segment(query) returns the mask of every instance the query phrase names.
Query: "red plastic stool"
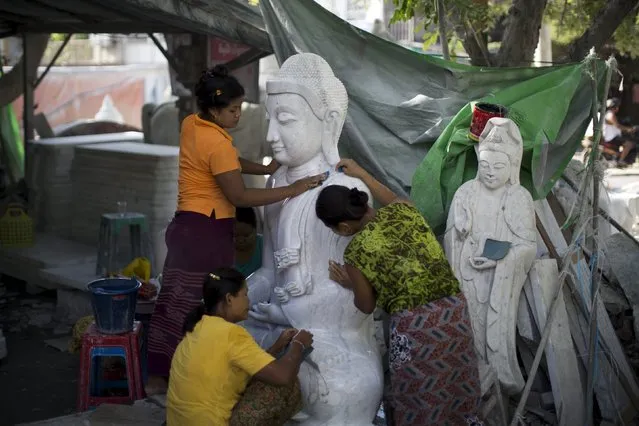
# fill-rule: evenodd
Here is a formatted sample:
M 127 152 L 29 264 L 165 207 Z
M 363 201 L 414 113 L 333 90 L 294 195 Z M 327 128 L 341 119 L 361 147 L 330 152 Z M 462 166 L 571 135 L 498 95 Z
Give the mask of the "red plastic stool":
M 129 333 L 116 335 L 109 335 L 98 332 L 95 323 L 91 324 L 82 337 L 82 343 L 80 365 L 80 376 L 78 388 L 77 411 L 82 412 L 104 403 L 119 404 L 130 404 L 139 399 L 143 399 L 145 396 L 140 364 L 140 335 L 142 328 L 140 321 L 135 321 L 133 330 Z M 116 357 L 123 358 L 126 368 L 126 381 L 116 380 L 121 377 L 108 377 L 100 368 L 100 359 L 105 357 Z M 120 388 L 127 389 L 127 396 L 110 396 L 100 395 L 110 385 Z

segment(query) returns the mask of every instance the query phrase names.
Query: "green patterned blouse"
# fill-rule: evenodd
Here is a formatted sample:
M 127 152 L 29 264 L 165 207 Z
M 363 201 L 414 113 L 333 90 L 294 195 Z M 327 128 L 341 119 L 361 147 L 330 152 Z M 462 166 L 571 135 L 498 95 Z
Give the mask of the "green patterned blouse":
M 377 306 L 391 314 L 404 310 L 410 310 L 443 297 L 454 295 L 460 292 L 459 284 L 446 258 L 443 250 L 429 226 L 416 208 L 406 203 L 396 202 L 379 209 L 374 217 L 352 240 L 347 247 L 344 254 L 345 263 L 357 268 L 369 281 L 376 292 Z

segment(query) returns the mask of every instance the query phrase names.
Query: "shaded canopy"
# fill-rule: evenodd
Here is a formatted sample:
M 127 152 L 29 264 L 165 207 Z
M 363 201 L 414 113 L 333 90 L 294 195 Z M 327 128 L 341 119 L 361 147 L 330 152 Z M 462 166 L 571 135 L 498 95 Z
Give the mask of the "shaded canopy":
M 254 47 L 266 52 L 272 51 L 268 36 L 265 31 L 259 7 L 250 5 L 247 0 L 57 0 L 9 0 L 0 2 L 0 38 L 25 32 L 30 33 L 173 33 L 192 32 L 216 36 Z

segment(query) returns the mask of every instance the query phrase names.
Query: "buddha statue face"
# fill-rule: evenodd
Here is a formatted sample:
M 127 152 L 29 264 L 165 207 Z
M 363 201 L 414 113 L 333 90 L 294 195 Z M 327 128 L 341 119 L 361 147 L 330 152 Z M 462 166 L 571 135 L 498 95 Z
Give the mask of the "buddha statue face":
M 318 55 L 306 53 L 291 56 L 282 65 L 277 76 L 266 83 L 267 99 L 266 104 L 269 121 L 267 140 L 272 146 L 275 159 L 281 164 L 291 167 L 301 166 L 321 153 L 330 166 L 334 166 L 339 160 L 337 145 L 345 119 L 348 103 L 348 98 L 344 86 L 334 75 L 332 70 L 326 61 Z
M 309 161 L 322 151 L 322 138 L 324 122 L 315 115 L 306 100 L 300 95 L 292 93 L 269 95 L 266 105 L 269 119 L 267 142 L 271 144 L 274 158 L 281 164 L 291 167 L 297 167 Z
M 478 176 L 479 180 L 489 189 L 497 189 L 503 187 L 509 180 L 511 172 L 511 165 L 508 157 L 505 153 L 489 150 L 484 150 L 479 153 Z

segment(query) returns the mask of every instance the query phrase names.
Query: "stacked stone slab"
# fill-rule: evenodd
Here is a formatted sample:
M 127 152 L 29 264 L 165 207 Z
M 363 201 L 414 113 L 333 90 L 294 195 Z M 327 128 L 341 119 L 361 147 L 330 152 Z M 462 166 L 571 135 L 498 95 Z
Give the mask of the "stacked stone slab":
M 71 234 L 71 222 L 72 216 L 70 210 L 72 199 L 72 182 L 70 174 L 76 146 L 102 143 L 129 142 L 139 142 L 143 140 L 143 134 L 139 132 L 120 133 L 49 138 L 30 142 L 28 155 L 29 173 L 27 181 L 30 192 L 29 203 L 29 213 L 39 232 L 49 233 L 64 238 L 69 238 Z
M 175 211 L 177 196 L 178 164 L 179 147 L 175 147 L 127 142 L 76 146 L 71 175 L 73 186 L 73 200 L 71 206 L 72 223 L 71 234 L 73 239 L 97 247 L 101 214 L 117 212 L 118 207 L 117 203 L 123 201 L 127 203 L 127 211 L 146 214 L 149 234 L 154 236 L 167 226 Z

